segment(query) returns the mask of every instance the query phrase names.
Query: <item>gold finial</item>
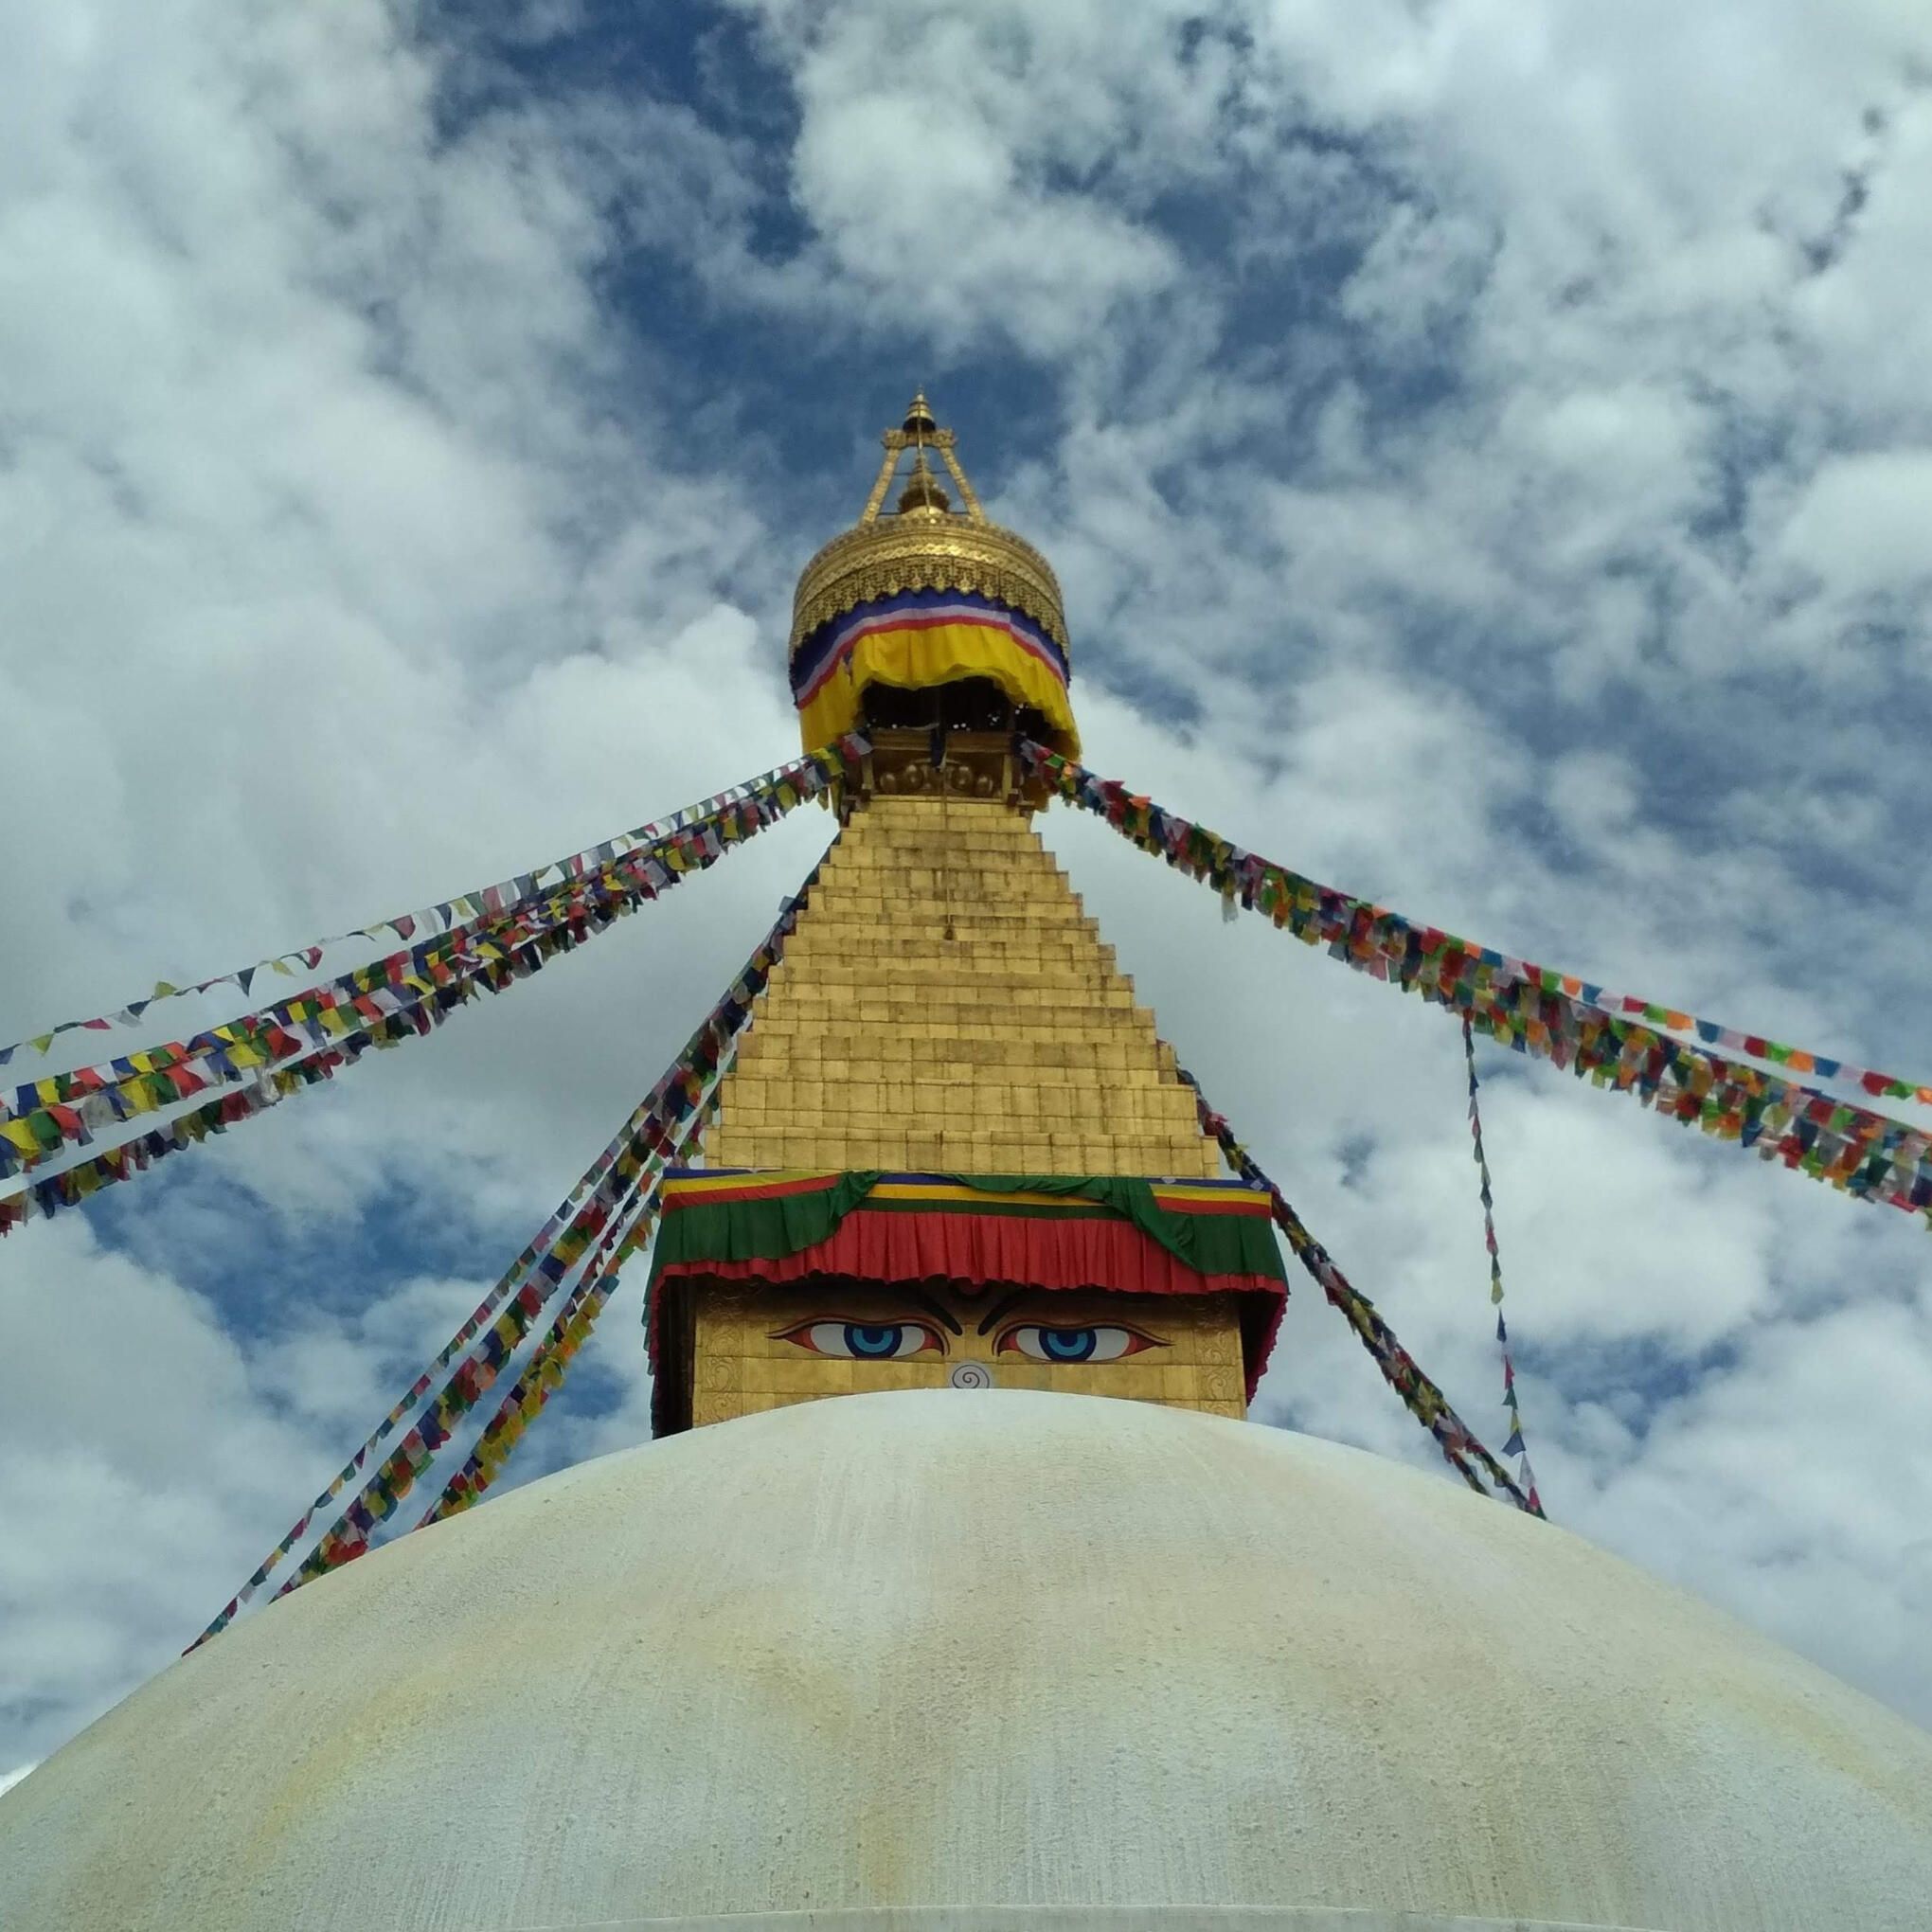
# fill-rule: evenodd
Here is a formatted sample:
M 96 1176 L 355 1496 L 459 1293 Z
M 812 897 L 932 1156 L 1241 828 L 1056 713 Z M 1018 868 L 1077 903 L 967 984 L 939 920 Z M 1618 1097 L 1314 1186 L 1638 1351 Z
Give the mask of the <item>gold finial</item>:
M 950 510 L 950 499 L 927 463 L 922 446 L 917 450 L 914 467 L 897 504 L 897 512 L 902 515 L 918 512 L 943 514 Z
M 916 442 L 937 437 L 938 427 L 921 388 L 917 391 L 902 426 L 902 435 Z
M 927 468 L 924 452 L 928 445 L 939 453 L 957 491 L 967 520 L 983 527 L 988 521 L 956 455 L 954 431 L 938 424 L 921 388 L 916 392 L 901 427 L 885 431 L 881 438 L 886 455 L 859 521 L 861 526 L 874 524 L 883 510 L 887 491 L 904 452 L 910 447 L 916 454 L 915 471 L 898 506 L 899 512 L 925 510 L 951 515 L 951 499 Z

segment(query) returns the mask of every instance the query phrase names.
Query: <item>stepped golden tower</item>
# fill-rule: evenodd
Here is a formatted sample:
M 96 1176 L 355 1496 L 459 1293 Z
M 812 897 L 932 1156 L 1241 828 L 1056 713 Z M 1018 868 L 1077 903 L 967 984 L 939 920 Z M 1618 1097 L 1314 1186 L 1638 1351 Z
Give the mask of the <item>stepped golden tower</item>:
M 1104 1393 L 1242 1417 L 1286 1294 L 1264 1202 L 1229 1180 L 1168 1046 L 1029 822 L 1035 804 L 1016 773 L 1017 737 L 1075 752 L 1062 593 L 1044 556 L 987 517 L 922 394 L 885 441 L 885 457 L 860 520 L 813 557 L 798 583 L 789 659 L 808 749 L 859 727 L 872 746 L 839 806 L 843 824 L 722 1092 L 704 1169 L 670 1180 L 651 1303 L 660 1433 L 831 1394 L 953 1383 Z M 909 455 L 909 474 L 891 511 L 885 502 Z M 932 469 L 935 455 L 949 473 L 959 509 Z

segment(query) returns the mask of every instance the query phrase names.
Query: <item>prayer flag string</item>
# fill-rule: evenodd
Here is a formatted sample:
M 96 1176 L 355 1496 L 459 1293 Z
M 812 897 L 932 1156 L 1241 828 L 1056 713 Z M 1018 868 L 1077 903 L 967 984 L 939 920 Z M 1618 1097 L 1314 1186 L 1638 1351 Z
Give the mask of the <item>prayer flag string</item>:
M 1541 1506 L 1523 1435 L 1515 1374 L 1502 1306 L 1504 1292 L 1498 1244 L 1494 1227 L 1493 1182 L 1483 1140 L 1473 1033 L 1467 1014 L 1461 1019 L 1468 1085 L 1468 1115 L 1473 1143 L 1473 1157 L 1478 1171 L 1492 1301 L 1496 1315 L 1496 1339 L 1501 1352 L 1504 1396 L 1511 1429 L 1501 1453 L 1520 1458 L 1516 1480 L 1539 1512 Z
M 435 1385 L 437 1376 L 461 1355 L 465 1358 L 453 1381 L 481 1396 L 567 1270 L 567 1262 L 556 1252 L 581 1213 L 594 1213 L 611 1177 L 652 1116 L 654 1089 L 574 1188 L 426 1369 L 295 1524 L 189 1649 L 225 1629 L 309 1530 L 314 1519 L 367 1467 L 371 1456 Z M 539 1272 L 546 1282 L 540 1290 L 529 1278 Z M 492 1324 L 492 1318 L 508 1301 L 510 1310 Z
M 1353 1287 L 1246 1149 L 1235 1137 L 1225 1118 L 1212 1111 L 1193 1076 L 1182 1068 L 1177 1075 L 1193 1092 L 1202 1131 L 1214 1139 L 1236 1172 L 1269 1197 L 1275 1220 L 1302 1265 L 1323 1290 L 1326 1299 L 1344 1314 L 1386 1380 L 1436 1440 L 1445 1458 L 1478 1494 L 1491 1494 L 1476 1466 L 1487 1474 L 1494 1491 L 1527 1512 L 1542 1517 L 1545 1512 L 1533 1494 L 1526 1494 L 1456 1413 L 1439 1386 L 1415 1363 L 1369 1299 Z
M 482 1430 L 468 1459 L 419 1522 L 420 1529 L 471 1508 L 496 1480 L 518 1443 L 557 1387 L 613 1293 L 622 1265 L 646 1243 L 656 1218 L 664 1171 L 661 1167 L 653 1176 L 647 1194 L 640 1194 L 630 1224 L 606 1235 L 598 1258 L 570 1297 L 507 1396 Z M 718 1065 L 709 1092 L 685 1130 L 677 1151 L 663 1165 L 676 1167 L 699 1148 L 704 1129 L 722 1096 L 724 1076 L 735 1058 L 738 1034 L 750 1025 L 756 998 L 782 955 L 783 945 L 820 874 L 815 868 L 718 1011 L 742 1008 L 743 1013 Z
M 416 1527 L 420 1529 L 471 1508 L 496 1479 L 510 1457 L 564 1377 L 617 1285 L 617 1267 L 607 1261 L 574 1289 L 542 1343 L 532 1354 L 510 1392 L 486 1424 L 464 1466 L 453 1476 Z M 648 1223 L 654 1215 L 654 1202 L 640 1217 Z
M 428 1032 L 475 991 L 500 992 L 671 886 L 835 782 L 848 759 L 863 755 L 864 740 L 850 739 L 785 768 L 766 790 L 761 779 L 711 816 L 694 820 L 676 835 L 617 858 L 599 871 L 303 993 L 281 1004 L 185 1042 L 18 1088 L 10 1101 L 27 1112 L 9 1117 L 7 1097 L 0 1097 L 0 1176 L 29 1170 L 75 1143 L 88 1145 L 94 1126 L 158 1110 L 212 1088 L 237 1088 L 134 1140 L 0 1201 L 0 1235 L 32 1215 L 57 1212 L 152 1164 L 152 1160 L 260 1111 L 359 1057 L 361 1049 Z M 307 1044 L 319 1050 L 290 1062 Z M 42 1092 L 59 1085 L 66 1098 Z
M 659 1169 L 637 1202 L 632 1221 L 608 1234 L 596 1261 L 572 1292 L 509 1393 L 484 1427 L 463 1467 L 453 1476 L 416 1527 L 420 1528 L 471 1508 L 498 1478 L 510 1457 L 564 1377 L 615 1289 L 622 1264 L 643 1245 L 655 1220 L 663 1169 Z M 669 1165 L 679 1165 L 696 1147 L 723 1089 L 715 1083 Z
M 330 945 L 392 933 L 407 942 L 420 931 L 433 935 L 453 929 L 458 923 L 501 914 L 541 894 L 546 886 L 582 878 L 640 847 L 663 843 L 703 822 L 715 820 L 730 804 L 773 789 L 795 778 L 799 761 L 794 761 L 670 814 L 514 878 L 454 896 L 451 900 L 331 937 L 188 986 L 159 981 L 152 993 L 109 1015 L 62 1022 L 45 1032 L 0 1048 L 0 1067 L 23 1050 L 45 1054 L 56 1038 L 77 1029 L 99 1031 L 139 1024 L 153 1006 L 169 999 L 205 993 L 232 983 L 246 997 L 258 974 L 267 971 L 293 976 L 293 961 L 313 972 Z
M 1932 1091 L 1711 1025 L 1689 1014 L 1623 998 L 1569 975 L 1487 949 L 1323 886 L 1254 854 L 1025 740 L 1019 757 L 1029 778 L 1106 821 L 1143 850 L 1214 887 L 1229 907 L 1237 902 L 1368 975 L 1457 1011 L 1499 1043 L 1636 1096 L 1660 1112 L 1864 1199 L 1932 1217 L 1932 1132 L 1655 1030 L 1645 1018 L 1829 1078 L 1853 1080 L 1870 1091 L 1932 1100 Z
M 12 1157 L 27 1168 L 58 1150 L 63 1138 L 86 1142 L 90 1129 L 175 1102 L 301 1048 L 291 1029 L 306 1032 L 313 1046 L 354 1029 L 358 1015 L 377 1018 L 510 952 L 531 937 L 564 924 L 581 929 L 612 901 L 652 896 L 824 791 L 848 760 L 863 755 L 864 742 L 854 737 L 734 790 L 729 801 L 709 812 L 689 808 L 680 830 L 543 891 L 530 893 L 418 944 L 185 1042 L 173 1042 L 103 1064 L 0 1090 L 0 1164 Z
M 370 1458 L 454 1361 L 458 1365 L 422 1409 L 402 1443 L 338 1513 L 285 1590 L 365 1552 L 370 1531 L 393 1512 L 450 1435 L 450 1425 L 481 1400 L 543 1309 L 599 1236 L 626 1218 L 622 1211 L 644 1177 L 654 1191 L 656 1174 L 682 1155 L 692 1135 L 689 1128 L 727 1064 L 733 1042 L 768 978 L 807 900 L 801 890 L 666 1072 L 468 1320 L 189 1649 L 226 1628 L 326 1510 L 368 1468 Z M 634 1250 L 628 1243 L 617 1249 L 616 1266 Z

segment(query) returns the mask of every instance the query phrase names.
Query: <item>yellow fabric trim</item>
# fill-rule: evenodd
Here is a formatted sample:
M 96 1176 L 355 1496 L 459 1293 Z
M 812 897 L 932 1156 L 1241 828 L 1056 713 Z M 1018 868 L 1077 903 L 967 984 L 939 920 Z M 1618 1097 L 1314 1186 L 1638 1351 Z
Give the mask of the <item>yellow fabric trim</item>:
M 1224 1207 L 1233 1201 L 1242 1209 L 1261 1215 L 1272 1212 L 1267 1197 L 1257 1193 L 1250 1196 L 1243 1190 L 1222 1188 L 1193 1188 L 1154 1183 L 1152 1190 L 1157 1203 L 1172 1201 L 1209 1203 Z
M 1046 1206 L 1059 1208 L 1098 1207 L 1101 1204 L 1086 1202 L 1082 1197 L 1019 1190 L 994 1193 L 985 1190 L 933 1183 L 881 1183 L 874 1187 L 868 1200 L 911 1200 L 987 1204 L 993 1203 Z
M 668 1178 L 663 1184 L 663 1193 L 668 1198 L 673 1195 L 697 1194 L 808 1180 L 836 1180 L 841 1171 L 760 1169 L 731 1173 Z
M 767 1169 L 732 1173 L 704 1174 L 668 1178 L 663 1185 L 665 1197 L 689 1196 L 806 1180 L 832 1180 L 839 1177 L 836 1171 Z M 890 1200 L 924 1200 L 983 1203 L 991 1198 L 984 1190 L 935 1182 L 881 1182 L 873 1189 L 871 1198 Z M 1231 1190 L 1154 1183 L 1152 1190 L 1156 1202 L 1228 1205 L 1231 1196 L 1244 1208 L 1251 1204 Z M 1024 1205 L 1067 1206 L 1068 1196 L 1018 1190 L 996 1198 Z M 1265 1197 L 1255 1195 L 1250 1211 L 1264 1214 L 1269 1210 Z
M 1065 688 L 1051 670 L 1003 634 L 981 625 L 950 624 L 868 633 L 800 712 L 802 735 L 809 748 L 825 745 L 858 725 L 863 690 L 873 682 L 918 689 L 971 677 L 986 677 L 996 683 L 1013 703 L 1039 710 L 1068 748 L 1063 755 L 1077 758 L 1079 742 Z

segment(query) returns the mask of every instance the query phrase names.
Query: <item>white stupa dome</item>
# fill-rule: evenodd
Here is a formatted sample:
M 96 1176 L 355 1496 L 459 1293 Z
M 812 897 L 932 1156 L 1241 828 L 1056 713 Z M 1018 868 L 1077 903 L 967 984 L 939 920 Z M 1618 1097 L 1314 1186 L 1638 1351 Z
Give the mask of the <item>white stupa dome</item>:
M 1533 1922 L 1653 1929 L 1925 1927 L 1932 1920 L 1932 1738 L 1736 1622 L 1563 1531 L 1359 1452 L 1251 1424 L 1088 1396 L 924 1390 L 819 1401 L 701 1430 L 579 1467 L 412 1536 L 302 1590 L 163 1673 L 0 1799 L 0 1923 L 22 1932 L 502 1931 L 812 1911 L 812 1925 L 908 1928 L 1294 1927 L 1337 1932 Z

